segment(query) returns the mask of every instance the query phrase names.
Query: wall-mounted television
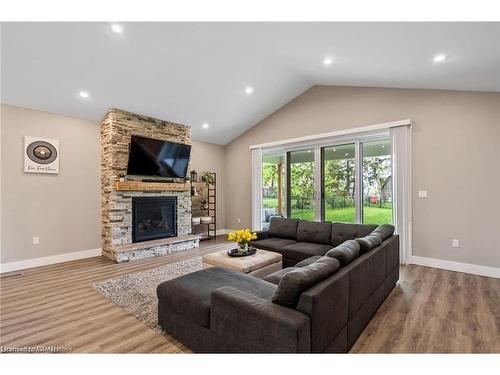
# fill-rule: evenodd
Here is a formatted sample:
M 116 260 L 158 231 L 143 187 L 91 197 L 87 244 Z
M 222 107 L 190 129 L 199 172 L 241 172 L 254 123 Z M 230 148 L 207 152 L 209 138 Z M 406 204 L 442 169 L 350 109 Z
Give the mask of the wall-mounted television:
M 127 170 L 127 175 L 172 178 L 186 178 L 191 148 L 191 145 L 181 144 L 133 135 L 131 138 Z

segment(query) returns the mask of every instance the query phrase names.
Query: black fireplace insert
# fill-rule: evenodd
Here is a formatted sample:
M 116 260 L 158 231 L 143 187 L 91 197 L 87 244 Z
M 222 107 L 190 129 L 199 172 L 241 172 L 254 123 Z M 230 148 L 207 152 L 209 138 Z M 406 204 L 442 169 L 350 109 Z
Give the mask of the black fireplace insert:
M 133 227 L 132 234 L 132 239 L 134 243 L 157 239 L 177 236 L 177 197 L 132 197 L 132 223 Z

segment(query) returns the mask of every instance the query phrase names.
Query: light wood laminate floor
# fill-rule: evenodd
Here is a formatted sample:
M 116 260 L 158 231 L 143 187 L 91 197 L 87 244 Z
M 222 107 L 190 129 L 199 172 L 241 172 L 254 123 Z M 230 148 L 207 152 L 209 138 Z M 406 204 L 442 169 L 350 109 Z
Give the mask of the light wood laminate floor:
M 69 348 L 74 352 L 121 353 L 133 352 L 150 353 L 171 353 L 190 352 L 187 348 L 170 336 L 158 334 L 95 291 L 92 284 L 103 280 L 149 269 L 165 264 L 200 256 L 220 249 L 226 242 L 220 238 L 215 241 L 202 242 L 200 249 L 121 264 L 115 264 L 101 257 L 92 258 L 25 270 L 21 276 L 2 277 L 0 288 L 0 346 L 7 347 L 50 346 Z M 472 275 L 417 266 L 406 266 L 401 269 L 400 281 L 379 309 L 352 349 L 352 353 L 437 353 L 460 352 L 473 353 L 500 352 L 500 280 Z

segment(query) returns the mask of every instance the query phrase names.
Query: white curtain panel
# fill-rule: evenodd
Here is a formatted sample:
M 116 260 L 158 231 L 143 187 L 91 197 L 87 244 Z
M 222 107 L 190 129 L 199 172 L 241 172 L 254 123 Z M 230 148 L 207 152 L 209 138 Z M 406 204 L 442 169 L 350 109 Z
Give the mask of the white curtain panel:
M 390 129 L 392 143 L 393 177 L 393 185 L 394 223 L 396 228 L 396 232 L 400 237 L 400 260 L 402 264 L 409 264 L 412 252 L 412 160 L 412 154 L 411 125 L 394 127 Z
M 262 224 L 262 218 L 261 220 L 262 211 L 262 150 L 259 148 L 251 150 L 252 174 L 252 230 L 261 230 Z

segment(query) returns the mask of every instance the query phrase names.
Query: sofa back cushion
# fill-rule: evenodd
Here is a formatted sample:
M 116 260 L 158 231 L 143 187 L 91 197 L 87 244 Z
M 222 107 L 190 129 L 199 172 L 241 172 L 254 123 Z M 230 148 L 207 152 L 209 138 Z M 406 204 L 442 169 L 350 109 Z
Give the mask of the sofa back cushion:
M 348 240 L 342 244 L 330 250 L 326 254 L 326 256 L 337 259 L 340 263 L 340 267 L 344 267 L 350 263 L 358 257 L 360 252 L 360 246 L 358 242 L 354 240 Z
M 377 225 L 365 224 L 356 224 L 335 222 L 332 225 L 331 237 L 330 244 L 335 247 L 339 245 L 348 240 L 352 240 L 357 238 L 366 236 L 376 228 L 377 228 Z
M 392 236 L 395 230 L 395 226 L 388 224 L 384 224 L 379 226 L 372 232 L 369 234 L 380 236 L 382 241 L 383 241 Z
M 312 221 L 300 220 L 298 224 L 297 231 L 297 241 L 302 242 L 306 242 L 322 244 L 329 244 L 330 240 L 332 223 L 328 223 L 316 222 Z
M 363 255 L 374 248 L 378 246 L 382 243 L 382 239 L 379 235 L 371 234 L 370 234 L 366 236 L 361 238 L 357 238 L 356 240 L 360 246 L 360 255 Z
M 305 267 L 298 268 L 286 273 L 281 279 L 277 289 L 271 301 L 286 307 L 295 308 L 301 294 L 315 285 L 336 273 L 340 267 L 339 261 L 333 258 L 326 257 L 322 257 L 315 262 Z
M 287 239 L 296 240 L 297 238 L 297 228 L 299 220 L 297 219 L 292 219 L 277 217 L 272 217 L 270 225 L 268 231 L 270 237 L 275 237 Z

